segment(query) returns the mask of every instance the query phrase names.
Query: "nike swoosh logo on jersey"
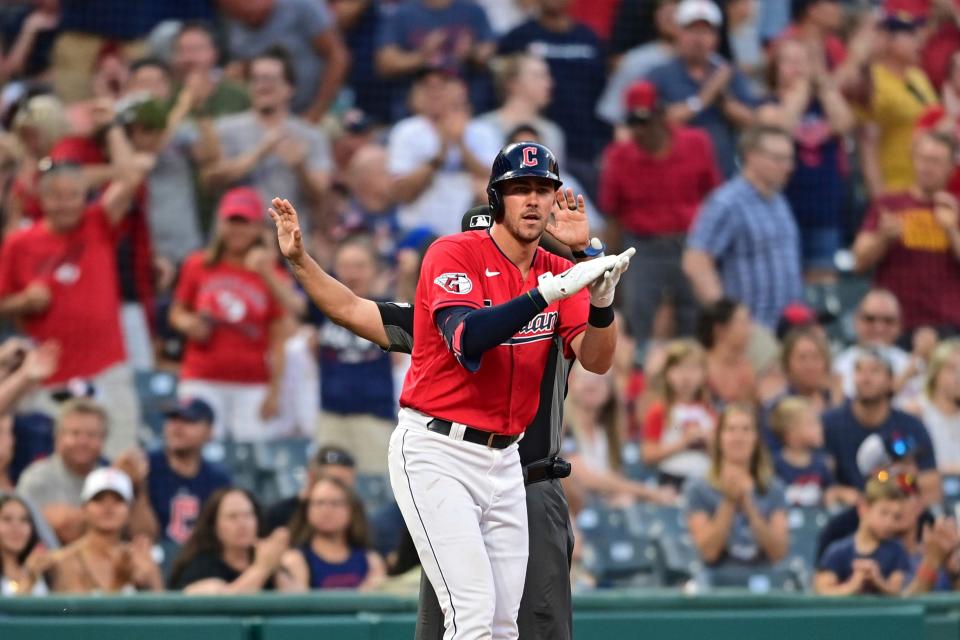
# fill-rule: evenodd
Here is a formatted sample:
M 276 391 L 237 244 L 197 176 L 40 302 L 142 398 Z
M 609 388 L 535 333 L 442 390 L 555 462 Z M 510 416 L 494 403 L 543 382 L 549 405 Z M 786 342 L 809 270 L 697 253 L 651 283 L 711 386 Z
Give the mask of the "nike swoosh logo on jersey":
M 492 271 L 488 268 L 486 269 L 485 270 L 485 274 L 487 277 L 491 277 L 495 276 L 500 275 L 500 271 Z

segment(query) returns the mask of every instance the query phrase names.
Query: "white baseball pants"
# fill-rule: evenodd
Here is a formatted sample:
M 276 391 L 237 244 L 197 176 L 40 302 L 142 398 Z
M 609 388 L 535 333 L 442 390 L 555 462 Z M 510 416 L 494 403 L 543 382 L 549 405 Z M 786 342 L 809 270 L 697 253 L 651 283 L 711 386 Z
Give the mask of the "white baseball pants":
M 392 488 L 420 558 L 422 566 L 435 590 L 444 615 L 444 640 L 513 640 L 518 638 L 517 616 L 524 586 L 529 544 L 525 492 L 517 444 L 498 450 L 428 431 L 425 426 L 431 418 L 413 410 L 400 409 L 398 426 L 391 438 L 388 457 Z

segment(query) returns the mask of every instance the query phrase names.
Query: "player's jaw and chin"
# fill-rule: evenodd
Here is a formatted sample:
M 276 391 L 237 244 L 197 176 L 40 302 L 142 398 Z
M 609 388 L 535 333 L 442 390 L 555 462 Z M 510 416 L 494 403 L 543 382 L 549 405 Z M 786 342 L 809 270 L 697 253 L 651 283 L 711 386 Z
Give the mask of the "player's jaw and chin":
M 504 206 L 505 212 L 502 219 L 497 223 L 502 225 L 519 241 L 526 243 L 538 242 L 546 228 L 551 210 L 556 197 L 552 185 L 549 194 L 540 190 L 535 190 L 536 204 L 530 202 L 530 193 L 511 193 L 508 188 L 504 196 Z M 540 179 L 534 179 L 539 183 Z

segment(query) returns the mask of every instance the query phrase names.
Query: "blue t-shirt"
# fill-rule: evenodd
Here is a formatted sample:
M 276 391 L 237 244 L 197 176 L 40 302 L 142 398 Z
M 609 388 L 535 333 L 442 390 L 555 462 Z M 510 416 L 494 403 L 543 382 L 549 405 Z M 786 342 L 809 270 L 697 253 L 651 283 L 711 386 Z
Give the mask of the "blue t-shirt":
M 881 574 L 885 580 L 896 571 L 907 573 L 910 569 L 910 560 L 908 555 L 900 542 L 895 540 L 883 540 L 872 553 L 865 555 L 858 553 L 855 547 L 854 534 L 833 543 L 828 547 L 817 565 L 817 570 L 833 572 L 837 577 L 838 583 L 846 582 L 852 574 L 853 560 L 858 559 L 873 559 L 879 566 Z M 871 587 L 868 592 L 874 592 Z
M 76 31 L 88 33 L 111 39 L 132 40 L 146 36 L 156 25 L 165 20 L 200 20 L 212 22 L 216 19 L 215 3 L 211 0 L 179 0 L 175 2 L 168 0 L 139 0 L 132 2 L 128 0 L 61 0 L 61 23 L 60 28 L 64 31 Z
M 794 506 L 822 506 L 824 491 L 834 483 L 834 476 L 829 466 L 825 455 L 821 453 L 814 453 L 810 463 L 803 467 L 797 467 L 785 460 L 781 450 L 774 455 L 774 464 L 776 475 L 786 486 L 785 494 L 787 504 Z
M 738 566 L 762 564 L 768 562 L 756 540 L 745 514 L 738 510 L 725 546 L 724 554 L 713 566 Z M 722 494 L 710 484 L 706 477 L 687 480 L 684 490 L 687 516 L 697 512 L 706 512 L 711 518 L 723 499 Z M 787 507 L 782 483 L 775 478 L 765 493 L 760 493 L 755 488 L 752 499 L 757 509 L 764 518 L 768 518 L 777 511 L 785 511 Z
M 920 471 L 932 470 L 936 468 L 934 449 L 927 430 L 918 419 L 902 411 L 892 408 L 886 420 L 879 427 L 868 428 L 861 425 L 853 414 L 851 402 L 847 402 L 844 406 L 827 411 L 823 416 L 826 450 L 834 458 L 837 483 L 863 490 L 866 482 L 857 465 L 857 453 L 864 440 L 872 433 L 876 433 L 885 438 L 903 438 L 912 441 L 916 449 L 915 460 Z
M 343 563 L 331 563 L 324 560 L 314 552 L 309 544 L 300 547 L 309 568 L 311 589 L 354 589 L 360 586 L 369 572 L 369 567 L 366 551 L 358 548 L 352 549 L 348 558 Z
M 347 78 L 345 83 L 353 93 L 353 104 L 379 123 L 387 123 L 391 121 L 391 113 L 389 97 L 394 82 L 378 76 L 375 69 L 375 58 L 378 34 L 384 19 L 381 3 L 371 2 L 356 22 L 343 32 L 344 43 L 350 52 L 351 59 Z
M 439 8 L 430 7 L 420 0 L 413 0 L 399 4 L 395 11 L 381 20 L 377 41 L 377 49 L 391 45 L 408 52 L 417 50 L 430 33 L 441 29 L 446 37 L 435 59 L 429 61 L 431 65 L 444 68 L 467 80 L 470 87 L 471 103 L 476 111 L 484 111 L 489 105 L 489 86 L 489 79 L 470 76 L 472 69 L 456 59 L 457 42 L 468 35 L 474 44 L 491 42 L 495 39 L 484 10 L 472 0 L 453 0 L 449 5 Z M 407 115 L 407 101 L 410 85 L 408 80 L 396 84 L 394 88 L 392 119 L 397 120 Z
M 720 108 L 717 100 L 688 122 L 689 126 L 702 128 L 708 133 L 713 143 L 715 156 L 718 166 L 726 177 L 732 176 L 736 171 L 735 161 L 737 132 L 733 124 L 728 121 Z M 707 74 L 702 82 L 694 79 L 683 62 L 675 56 L 672 60 L 652 70 L 647 79 L 656 86 L 661 100 L 667 105 L 681 103 L 698 94 L 712 72 Z M 757 106 L 757 101 L 745 76 L 736 70 L 729 84 L 730 93 L 738 101 L 750 107 Z M 715 68 L 724 60 L 718 56 L 713 62 Z
M 347 415 L 368 414 L 387 419 L 394 419 L 397 412 L 390 355 L 375 344 L 328 320 L 315 306 L 310 304 L 310 320 L 318 326 L 318 357 L 320 368 L 320 396 L 321 408 L 325 411 Z
M 570 158 L 586 162 L 593 161 L 608 138 L 609 127 L 595 116 L 595 107 L 605 87 L 606 69 L 605 51 L 597 35 L 584 24 L 576 23 L 568 32 L 556 32 L 545 29 L 535 20 L 529 20 L 510 31 L 499 42 L 498 53 L 502 55 L 525 52 L 542 57 L 548 64 L 556 88 L 544 115 L 558 125 L 566 134 L 566 153 Z
M 806 110 L 794 135 L 796 158 L 795 168 L 784 190 L 785 195 L 800 229 L 838 228 L 841 223 L 841 214 L 845 196 L 845 187 L 840 162 L 842 150 L 840 137 L 833 132 L 820 103 L 814 100 Z
M 148 488 L 151 505 L 157 518 L 161 533 L 167 539 L 182 545 L 192 532 L 196 520 L 205 501 L 215 490 L 232 485 L 231 478 L 223 468 L 205 460 L 201 462 L 199 471 L 195 477 L 187 478 L 179 475 L 170 467 L 165 451 L 157 450 L 149 454 L 149 463 Z

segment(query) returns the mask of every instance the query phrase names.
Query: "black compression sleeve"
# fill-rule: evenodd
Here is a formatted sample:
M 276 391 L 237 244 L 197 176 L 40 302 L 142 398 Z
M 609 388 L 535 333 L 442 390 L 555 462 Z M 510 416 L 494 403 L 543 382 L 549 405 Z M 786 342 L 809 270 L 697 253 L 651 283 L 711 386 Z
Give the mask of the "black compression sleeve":
M 501 344 L 512 336 L 548 306 L 538 289 L 533 289 L 503 304 L 479 309 L 457 306 L 440 309 L 435 316 L 435 322 L 443 335 L 448 347 L 462 365 L 470 371 L 476 371 L 479 367 L 481 357 L 485 351 Z

